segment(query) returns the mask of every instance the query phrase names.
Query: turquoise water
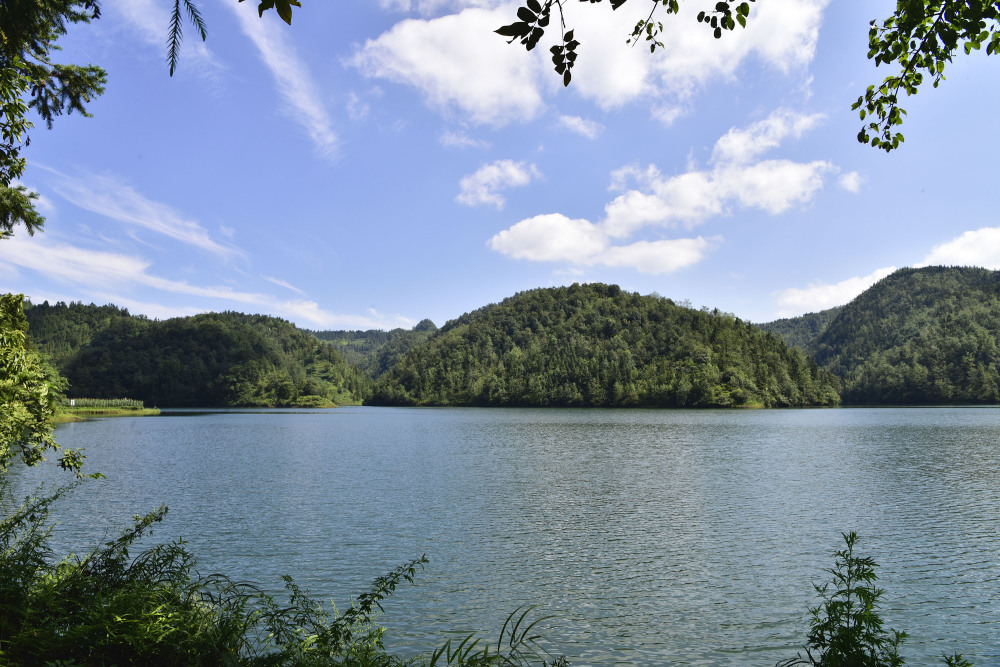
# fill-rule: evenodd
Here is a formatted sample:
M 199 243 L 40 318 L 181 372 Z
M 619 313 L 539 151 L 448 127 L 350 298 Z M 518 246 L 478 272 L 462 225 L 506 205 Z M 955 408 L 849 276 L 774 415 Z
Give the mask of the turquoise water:
M 992 408 L 677 411 L 341 408 L 312 411 L 165 412 L 162 417 L 106 419 L 60 426 L 56 435 L 62 445 L 87 447 L 88 466 L 109 478 L 83 485 L 59 513 L 59 546 L 79 551 L 107 536 L 109 528 L 165 502 L 171 510 L 155 540 L 186 539 L 204 574 L 221 571 L 277 591 L 286 572 L 321 599 L 333 598 L 341 607 L 375 577 L 425 553 L 431 559 L 412 586 L 406 585 L 386 604 L 387 646 L 403 654 L 430 651 L 452 631 L 495 635 L 509 611 L 530 603 L 549 616 L 544 632 L 577 665 L 769 665 L 795 654 L 806 634 L 809 606 L 817 604 L 811 583 L 822 582 L 845 530 L 859 531 L 861 551 L 879 561 L 888 624 L 911 634 L 902 651 L 910 665 L 935 663 L 942 652 L 960 651 L 980 665 L 1000 664 L 1000 412 Z M 49 470 L 17 473 L 23 489 L 60 475 Z

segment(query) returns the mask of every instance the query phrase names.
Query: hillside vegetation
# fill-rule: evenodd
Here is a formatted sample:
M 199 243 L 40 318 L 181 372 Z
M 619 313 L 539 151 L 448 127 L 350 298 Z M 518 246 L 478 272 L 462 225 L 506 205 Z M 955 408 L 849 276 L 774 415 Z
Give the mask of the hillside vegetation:
M 430 319 L 424 319 L 409 330 L 398 328 L 388 331 L 380 330 L 354 331 L 315 331 L 311 333 L 316 337 L 332 344 L 348 362 L 362 370 L 367 376 L 376 379 L 385 373 L 413 348 L 427 341 L 439 329 Z
M 372 404 L 413 405 L 544 406 L 727 406 L 793 406 L 832 405 L 838 402 L 836 380 L 775 335 L 724 313 L 679 307 L 668 299 L 625 292 L 616 286 L 589 284 L 527 291 L 449 322 L 432 338 L 409 353 L 377 382 Z
M 786 318 L 759 325 L 764 330 L 780 335 L 788 345 L 808 349 L 811 343 L 819 336 L 842 309 L 840 306 L 794 318 Z
M 67 397 L 111 398 L 128 397 L 156 406 L 318 406 L 361 401 L 370 390 L 370 381 L 331 347 L 286 321 L 275 317 L 224 312 L 157 321 L 129 314 L 124 308 L 78 304 L 45 304 L 25 307 L 31 336 L 37 346 L 70 382 Z
M 862 404 L 1000 403 L 1000 272 L 968 267 L 929 267 L 918 269 L 900 269 L 873 286 L 842 308 L 806 349 L 818 364 L 842 378 L 843 386 L 841 394 L 845 403 Z

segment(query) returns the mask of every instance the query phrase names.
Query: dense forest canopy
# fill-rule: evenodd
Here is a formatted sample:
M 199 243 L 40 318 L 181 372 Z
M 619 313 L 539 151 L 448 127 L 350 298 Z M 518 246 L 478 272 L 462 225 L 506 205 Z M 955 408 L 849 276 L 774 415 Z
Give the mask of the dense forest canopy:
M 838 402 L 835 378 L 809 361 L 801 351 L 789 348 L 779 336 L 765 332 L 728 314 L 679 307 L 668 299 L 625 292 L 613 285 L 589 284 L 527 291 L 449 322 L 425 344 L 413 350 L 377 382 L 371 403 L 409 405 L 556 406 L 636 406 L 663 407 L 832 405 Z
M 841 398 L 849 404 L 911 404 L 1000 403 L 1000 272 L 971 268 L 931 267 L 896 271 L 845 306 L 756 326 L 724 312 L 686 308 L 658 295 L 643 296 L 600 284 L 531 290 L 450 321 L 440 330 L 428 319 L 411 329 L 307 332 L 275 317 L 220 312 L 156 322 L 114 306 L 27 304 L 26 313 L 35 345 L 70 382 L 69 397 L 136 398 L 157 406 L 301 406 L 364 402 L 383 405 L 589 406 L 692 407 L 833 405 Z
M 439 328 L 429 319 L 424 319 L 409 330 L 398 328 L 387 331 L 378 329 L 362 331 L 316 331 L 311 333 L 318 338 L 332 343 L 347 361 L 361 369 L 369 377 L 376 379 L 385 373 L 412 349 L 428 340 Z
M 359 402 L 369 391 L 370 381 L 330 346 L 280 318 L 227 312 L 156 321 L 129 314 L 125 309 L 76 303 L 50 305 L 46 303 L 25 308 L 33 340 L 70 382 L 67 396 L 100 398 L 131 397 L 155 406 L 306 406 Z
M 928 267 L 920 269 L 902 269 L 885 278 L 842 309 L 826 328 L 807 348 L 818 364 L 843 378 L 843 400 L 852 403 L 1000 403 L 1000 272 L 970 267 Z
M 1000 403 L 1000 272 L 970 267 L 930 267 L 900 269 L 877 283 L 847 305 L 837 309 L 762 325 L 766 328 L 789 336 L 788 340 L 803 346 L 816 362 L 842 379 L 842 398 L 846 404 L 915 404 Z M 804 334 L 824 319 L 828 323 L 809 340 L 802 342 Z

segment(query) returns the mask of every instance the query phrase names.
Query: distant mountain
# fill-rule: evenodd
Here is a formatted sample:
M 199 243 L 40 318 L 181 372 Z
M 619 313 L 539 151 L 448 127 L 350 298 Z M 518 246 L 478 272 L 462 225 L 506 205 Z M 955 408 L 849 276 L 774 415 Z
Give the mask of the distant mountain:
M 357 331 L 317 331 L 311 332 L 315 337 L 331 343 L 349 363 L 358 367 L 371 378 L 376 379 L 386 372 L 413 348 L 427 341 L 439 329 L 430 319 L 424 319 L 409 330 L 398 328 L 389 331 L 379 330 Z
M 781 319 L 759 325 L 762 329 L 780 335 L 788 345 L 807 349 L 812 342 L 820 335 L 841 310 L 841 306 L 814 313 L 809 313 L 798 317 Z
M 411 405 L 570 406 L 792 406 L 837 404 L 836 380 L 775 335 L 721 312 L 684 308 L 667 299 L 624 292 L 615 285 L 589 284 L 527 291 L 451 321 L 425 343 L 413 349 L 377 381 L 371 404 Z
M 804 346 L 818 364 L 842 378 L 841 396 L 846 404 L 915 404 L 1000 403 L 1000 272 L 968 267 L 930 267 L 918 269 L 900 269 L 865 291 L 836 314 L 817 337 Z
M 359 402 L 370 392 L 370 380 L 350 364 L 332 347 L 279 318 L 228 312 L 154 321 L 113 306 L 98 306 L 75 303 L 50 305 L 46 303 L 26 307 L 29 332 L 37 348 L 49 356 L 56 368 L 70 381 L 68 397 L 115 398 L 130 397 L 154 406 L 304 406 Z

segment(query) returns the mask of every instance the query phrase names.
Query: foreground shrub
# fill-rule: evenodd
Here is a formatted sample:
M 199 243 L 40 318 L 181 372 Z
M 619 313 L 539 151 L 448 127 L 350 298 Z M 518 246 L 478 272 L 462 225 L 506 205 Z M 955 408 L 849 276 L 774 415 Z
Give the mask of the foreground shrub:
M 906 633 L 893 629 L 885 630 L 878 606 L 885 590 L 877 587 L 876 562 L 870 557 L 856 556 L 854 548 L 859 536 L 853 532 L 843 534 L 845 548 L 835 553 L 835 566 L 827 571 L 833 578 L 832 584 L 813 585 L 823 604 L 811 609 L 811 626 L 804 649 L 806 654 L 778 663 L 778 667 L 791 667 L 795 665 L 809 665 L 827 667 L 896 667 L 906 664 L 898 652 L 899 647 L 907 637 Z M 943 656 L 944 662 L 951 667 L 973 667 L 959 653 L 952 656 Z
M 387 654 L 382 642 L 384 630 L 373 621 L 383 602 L 402 581 L 412 582 L 416 569 L 428 561 L 422 556 L 379 578 L 344 611 L 316 603 L 288 577 L 284 578 L 288 601 L 281 603 L 252 584 L 235 582 L 222 575 L 198 576 L 194 559 L 181 541 L 148 548 L 132 558 L 129 549 L 167 514 L 165 507 L 139 518 L 117 538 L 83 556 L 71 556 L 55 562 L 48 544 L 51 530 L 47 523 L 49 508 L 66 490 L 61 490 L 45 498 L 28 500 L 16 507 L 4 491 L 2 502 L 6 510 L 0 525 L 0 665 L 21 664 L 195 666 L 236 665 L 267 667 L 342 665 L 373 666 L 416 665 L 566 665 L 562 657 L 550 661 L 534 628 L 541 619 L 529 621 L 530 608 L 510 615 L 494 648 L 470 635 L 455 647 L 450 640 L 428 658 L 406 660 Z

